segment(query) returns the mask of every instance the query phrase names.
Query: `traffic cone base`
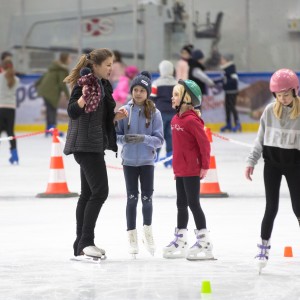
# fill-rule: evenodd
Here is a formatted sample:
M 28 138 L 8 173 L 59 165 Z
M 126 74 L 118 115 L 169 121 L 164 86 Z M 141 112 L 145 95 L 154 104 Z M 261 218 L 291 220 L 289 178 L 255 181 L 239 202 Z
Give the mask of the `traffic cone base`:
M 79 193 L 71 193 L 68 188 L 65 177 L 64 166 L 62 156 L 62 152 L 60 142 L 58 138 L 58 133 L 57 129 L 54 129 L 53 134 L 52 146 L 51 150 L 50 171 L 48 185 L 45 193 L 40 193 L 35 197 L 42 198 L 56 198 L 77 197 Z
M 221 197 L 223 198 L 228 197 L 228 194 L 225 192 L 221 192 L 220 188 L 218 183 L 203 183 L 205 184 L 201 184 L 200 192 L 200 196 L 202 197 L 213 198 L 217 198 Z
M 210 163 L 206 178 L 200 181 L 200 197 L 206 198 L 224 198 L 229 197 L 227 193 L 221 191 L 219 186 L 217 173 L 215 156 L 211 154 L 210 159 Z M 208 139 L 212 144 L 212 136 L 211 132 L 209 128 L 205 128 L 205 131 Z

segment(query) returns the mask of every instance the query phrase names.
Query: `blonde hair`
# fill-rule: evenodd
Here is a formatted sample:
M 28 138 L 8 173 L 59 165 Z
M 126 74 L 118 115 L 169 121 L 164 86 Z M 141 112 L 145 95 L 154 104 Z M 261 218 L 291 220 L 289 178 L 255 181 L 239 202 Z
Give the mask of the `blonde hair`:
M 16 82 L 15 75 L 15 71 L 14 69 L 12 60 L 10 58 L 6 58 L 2 63 L 2 66 L 5 72 L 5 75 L 4 75 L 7 81 L 7 85 L 10 89 L 14 86 Z
M 300 114 L 300 97 L 297 96 L 293 98 L 292 105 L 292 109 L 290 113 L 290 119 L 296 119 Z M 282 109 L 283 105 L 277 100 L 277 97 L 276 100 L 275 104 L 273 108 L 273 112 L 274 114 L 277 119 L 281 119 L 282 113 Z
M 183 85 L 179 84 L 176 84 L 173 89 L 173 91 L 174 91 L 178 92 L 179 96 L 179 97 L 181 100 L 184 93 L 185 89 Z M 187 93 L 189 92 L 186 92 L 183 100 L 184 100 L 189 103 L 193 103 L 192 102 L 191 96 Z M 188 109 L 193 109 L 199 117 L 201 117 L 201 113 L 200 109 L 196 109 L 192 106 Z
M 180 84 L 176 84 L 173 89 L 174 91 L 178 92 L 180 100 L 181 99 L 182 99 L 183 95 L 185 91 L 185 90 L 184 86 Z M 187 100 L 185 101 L 190 102 L 192 103 L 192 100 L 189 94 L 186 91 L 185 96 L 183 100 Z
M 110 50 L 106 48 L 102 48 L 100 49 L 96 49 L 92 51 L 88 54 L 84 54 L 80 56 L 79 60 L 75 67 L 71 70 L 70 74 L 62 81 L 69 84 L 70 84 L 71 88 L 73 88 L 76 84 L 80 76 L 80 70 L 85 67 L 89 67 L 92 71 L 93 69 L 93 65 L 101 65 L 107 58 L 112 57 L 113 57 L 113 52 Z

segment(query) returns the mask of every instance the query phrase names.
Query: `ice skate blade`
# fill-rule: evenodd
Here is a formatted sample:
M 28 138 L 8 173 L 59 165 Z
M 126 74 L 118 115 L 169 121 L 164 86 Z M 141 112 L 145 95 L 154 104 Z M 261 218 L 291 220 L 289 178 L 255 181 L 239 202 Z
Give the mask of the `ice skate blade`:
M 170 259 L 175 259 L 186 258 L 186 254 L 184 253 L 172 254 L 174 253 L 164 253 L 163 256 L 163 258 Z
M 258 265 L 258 274 L 261 275 L 262 273 L 263 268 L 267 267 L 266 266 L 266 263 L 264 262 L 259 262 Z
M 213 261 L 217 260 L 217 259 L 213 257 L 212 258 L 200 257 L 202 258 L 198 257 L 196 258 L 186 257 L 187 260 L 192 261 Z
M 106 260 L 107 257 L 105 255 L 101 257 L 90 256 L 86 255 L 80 255 L 78 256 L 73 257 L 69 260 L 76 261 L 80 261 L 90 263 L 100 264 L 102 262 L 100 261 Z

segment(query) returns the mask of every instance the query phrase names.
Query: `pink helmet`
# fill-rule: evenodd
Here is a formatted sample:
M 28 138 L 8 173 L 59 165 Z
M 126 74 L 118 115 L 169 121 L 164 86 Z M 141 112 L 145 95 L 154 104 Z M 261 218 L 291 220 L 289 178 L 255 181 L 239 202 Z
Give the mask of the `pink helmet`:
M 137 67 L 133 65 L 129 65 L 131 66 L 127 66 L 125 69 L 125 72 L 126 76 L 127 76 L 132 79 L 133 78 L 139 73 L 139 71 Z
M 270 91 L 274 93 L 279 92 L 285 91 L 290 89 L 294 89 L 296 93 L 297 94 L 299 86 L 299 80 L 295 72 L 289 69 L 280 69 L 275 72 L 272 76 L 270 80 Z

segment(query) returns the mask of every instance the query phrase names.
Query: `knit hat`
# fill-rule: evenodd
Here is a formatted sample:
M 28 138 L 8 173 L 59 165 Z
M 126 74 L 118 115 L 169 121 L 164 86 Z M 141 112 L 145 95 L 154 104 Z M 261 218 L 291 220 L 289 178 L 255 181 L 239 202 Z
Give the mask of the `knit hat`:
M 167 60 L 164 60 L 160 62 L 159 67 L 159 71 L 161 76 L 169 76 L 174 74 L 174 67 L 172 63 L 173 62 L 171 62 Z
M 204 54 L 203 53 L 200 49 L 197 49 L 193 51 L 192 54 L 192 59 L 196 60 L 200 60 L 200 59 L 204 58 Z
M 133 88 L 136 86 L 141 86 L 146 89 L 147 93 L 147 97 L 148 99 L 151 93 L 151 74 L 147 71 L 143 71 L 133 79 L 131 83 L 130 92 L 132 93 Z

